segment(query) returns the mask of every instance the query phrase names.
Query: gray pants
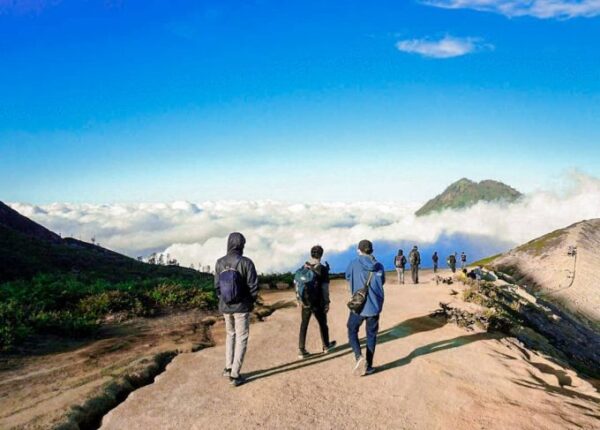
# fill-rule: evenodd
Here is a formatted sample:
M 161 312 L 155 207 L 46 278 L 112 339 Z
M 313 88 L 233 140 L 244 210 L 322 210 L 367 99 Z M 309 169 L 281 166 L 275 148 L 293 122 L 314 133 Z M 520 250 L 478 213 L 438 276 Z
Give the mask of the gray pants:
M 405 269 L 400 267 L 396 268 L 398 279 L 398 284 L 404 284 L 404 277 Z
M 226 330 L 226 346 L 225 369 L 231 369 L 231 377 L 236 378 L 239 376 L 247 348 L 249 333 L 250 313 L 226 313 L 224 315 Z

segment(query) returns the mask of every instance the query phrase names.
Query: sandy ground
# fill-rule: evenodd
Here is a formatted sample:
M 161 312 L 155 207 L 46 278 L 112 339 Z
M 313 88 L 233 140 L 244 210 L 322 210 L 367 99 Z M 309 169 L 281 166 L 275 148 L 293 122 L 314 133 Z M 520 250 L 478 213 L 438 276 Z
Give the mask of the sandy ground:
M 564 235 L 556 242 L 552 241 L 541 253 L 514 250 L 494 262 L 494 266 L 499 265 L 513 265 L 518 267 L 519 271 L 531 279 L 542 289 L 541 293 L 543 298 L 563 305 L 573 313 L 592 321 L 600 322 L 600 281 L 598 277 L 600 265 L 600 219 L 596 219 L 578 223 L 564 230 Z M 568 255 L 568 246 L 577 246 L 577 258 Z
M 53 428 L 56 423 L 62 421 L 72 406 L 83 404 L 86 400 L 99 394 L 103 386 L 121 376 L 145 368 L 156 354 L 168 351 L 189 351 L 208 341 L 200 323 L 208 314 L 200 311 L 190 311 L 154 318 L 138 319 L 105 327 L 99 334 L 100 339 L 92 340 L 70 341 L 58 338 L 45 339 L 46 345 L 35 344 L 31 354 L 6 356 L 0 358 L 0 429 L 26 428 Z
M 461 290 L 459 286 L 434 285 L 431 273 L 425 272 L 420 286 L 398 285 L 391 278 L 386 286 L 386 301 L 381 323 L 381 333 L 375 359 L 377 373 L 364 377 L 352 376 L 353 358 L 348 346 L 345 324 L 347 319 L 345 282 L 337 281 L 332 284 L 332 307 L 329 315 L 332 338 L 338 340 L 339 347 L 329 355 L 317 354 L 303 361 L 296 358 L 299 312 L 297 308 L 279 310 L 265 322 L 252 325 L 249 347 L 244 372 L 250 381 L 237 388 L 232 388 L 222 376 L 224 347 L 220 346 L 176 357 L 154 383 L 132 393 L 128 399 L 104 417 L 102 429 L 188 429 L 239 428 L 298 429 L 302 428 L 337 429 L 353 428 L 372 429 L 596 429 L 600 427 L 600 395 L 589 382 L 578 377 L 574 371 L 564 368 L 522 347 L 512 339 L 480 332 L 469 332 L 429 315 L 441 301 L 449 303 L 456 301 L 449 293 L 451 289 Z M 308 350 L 317 352 L 320 348 L 317 326 L 313 320 L 309 332 Z

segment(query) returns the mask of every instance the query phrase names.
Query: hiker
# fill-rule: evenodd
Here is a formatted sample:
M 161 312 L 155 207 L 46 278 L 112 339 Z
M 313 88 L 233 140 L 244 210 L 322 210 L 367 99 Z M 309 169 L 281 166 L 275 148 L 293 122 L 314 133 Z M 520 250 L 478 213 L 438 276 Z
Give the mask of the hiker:
M 411 272 L 412 280 L 414 284 L 419 284 L 419 267 L 421 263 L 421 259 L 420 254 L 416 245 L 415 245 L 409 255 L 409 261 L 411 265 Z
M 330 301 L 329 294 L 329 264 L 322 265 L 321 261 L 324 251 L 321 246 L 317 245 L 311 248 L 310 253 L 310 259 L 296 273 L 294 281 L 296 288 L 297 298 L 301 307 L 301 323 L 299 337 L 299 352 L 298 357 L 302 359 L 310 356 L 305 347 L 306 336 L 311 315 L 314 315 L 319 325 L 322 343 L 322 349 L 323 353 L 329 353 L 336 345 L 336 341 L 329 342 L 329 331 L 327 323 L 327 314 L 329 310 Z
M 432 256 L 433 268 L 434 275 L 436 272 L 437 274 L 438 267 L 439 257 L 437 252 L 436 250 Z
M 351 311 L 347 323 L 349 341 L 355 356 L 354 374 L 362 376 L 374 373 L 373 361 L 379 327 L 379 317 L 383 307 L 384 295 L 385 272 L 382 264 L 378 262 L 373 255 L 373 244 L 367 240 L 361 240 L 358 245 L 358 257 L 349 264 L 345 276 L 349 283 L 350 292 L 354 296 L 360 289 L 367 288 L 366 299 L 362 308 L 359 313 Z M 360 327 L 366 321 L 366 332 L 367 336 L 366 347 L 366 361 L 362 354 L 358 334 Z
M 236 387 L 242 384 L 245 379 L 240 374 L 247 347 L 249 334 L 250 314 L 254 307 L 258 292 L 258 283 L 256 270 L 253 261 L 242 255 L 246 241 L 245 237 L 240 233 L 235 232 L 228 235 L 227 254 L 223 257 L 217 260 L 215 267 L 215 286 L 219 300 L 219 310 L 224 314 L 226 332 L 225 365 L 223 376 L 228 377 L 231 385 Z
M 466 267 L 467 257 L 465 253 L 463 252 L 461 252 L 461 257 L 460 255 L 461 263 L 461 269 L 465 269 Z
M 453 273 L 457 272 L 456 271 L 456 253 L 454 253 L 449 256 L 447 260 L 447 263 Z
M 404 280 L 405 268 L 407 261 L 406 257 L 403 254 L 403 250 L 398 250 L 398 254 L 395 256 L 394 261 L 394 265 L 396 269 L 397 273 L 398 280 L 398 284 L 404 284 L 405 282 Z

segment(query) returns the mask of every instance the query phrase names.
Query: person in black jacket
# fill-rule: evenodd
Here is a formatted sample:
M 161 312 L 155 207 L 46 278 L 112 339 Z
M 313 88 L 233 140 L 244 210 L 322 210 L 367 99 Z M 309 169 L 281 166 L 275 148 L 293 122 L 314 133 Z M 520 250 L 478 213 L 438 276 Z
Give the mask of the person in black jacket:
M 415 245 L 409 254 L 409 261 L 411 265 L 411 272 L 412 280 L 414 284 L 419 284 L 419 267 L 421 263 L 421 259 L 420 254 L 416 245 Z
M 434 275 L 436 272 L 437 274 L 438 267 L 439 257 L 437 252 L 436 250 L 432 256 L 433 268 Z
M 249 334 L 250 314 L 253 309 L 258 293 L 258 282 L 256 270 L 253 261 L 243 256 L 243 252 L 246 240 L 241 233 L 234 232 L 229 235 L 227 246 L 227 255 L 217 260 L 215 267 L 215 286 L 219 300 L 219 310 L 223 313 L 226 327 L 226 347 L 225 368 L 222 376 L 229 377 L 232 386 L 237 386 L 244 382 L 240 373 L 247 347 Z M 226 276 L 235 271 L 236 283 L 239 287 L 239 294 L 233 302 L 228 303 L 224 300 L 221 282 L 226 282 Z
M 323 348 L 323 352 L 327 353 L 333 349 L 336 345 L 336 341 L 329 341 L 329 331 L 327 321 L 327 314 L 329 310 L 330 301 L 329 294 L 329 264 L 322 265 L 321 261 L 324 251 L 320 245 L 313 246 L 310 251 L 311 259 L 305 263 L 305 267 L 310 269 L 316 274 L 316 289 L 319 294 L 311 298 L 311 300 L 300 300 L 301 312 L 301 323 L 299 337 L 299 358 L 305 358 L 309 356 L 305 346 L 307 331 L 311 316 L 314 315 L 319 325 Z

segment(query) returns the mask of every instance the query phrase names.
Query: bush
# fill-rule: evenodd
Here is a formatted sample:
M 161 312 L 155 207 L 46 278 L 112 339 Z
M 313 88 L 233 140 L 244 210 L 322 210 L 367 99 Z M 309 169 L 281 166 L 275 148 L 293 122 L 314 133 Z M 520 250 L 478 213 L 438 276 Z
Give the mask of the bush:
M 7 302 L 0 302 L 0 352 L 9 351 L 16 344 L 22 341 L 25 337 L 31 333 L 31 330 L 27 323 L 23 308 L 13 301 Z
M 107 291 L 89 296 L 81 300 L 78 305 L 78 310 L 84 315 L 88 315 L 98 319 L 108 314 L 124 312 L 131 316 L 145 316 L 151 313 L 149 304 L 132 294 L 127 292 L 117 290 L 115 291 Z
M 177 284 L 161 284 L 149 292 L 149 297 L 155 301 L 158 306 L 169 307 L 175 307 L 192 308 L 196 307 L 205 309 L 216 305 L 217 301 L 214 292 L 208 292 L 198 288 L 192 287 L 187 287 Z

